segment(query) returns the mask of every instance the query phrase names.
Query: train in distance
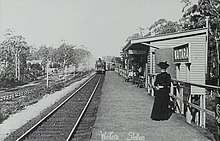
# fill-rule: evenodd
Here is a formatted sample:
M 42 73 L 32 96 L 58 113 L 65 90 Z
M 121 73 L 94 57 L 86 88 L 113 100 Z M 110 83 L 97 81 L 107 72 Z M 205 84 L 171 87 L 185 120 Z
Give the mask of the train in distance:
M 95 69 L 96 73 L 100 73 L 105 74 L 106 70 L 106 63 L 103 59 L 102 61 L 100 57 L 96 62 L 95 67 Z

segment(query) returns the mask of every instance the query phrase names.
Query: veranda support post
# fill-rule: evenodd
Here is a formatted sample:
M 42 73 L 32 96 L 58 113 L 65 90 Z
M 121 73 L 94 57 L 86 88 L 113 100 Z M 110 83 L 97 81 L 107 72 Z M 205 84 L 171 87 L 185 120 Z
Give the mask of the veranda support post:
M 205 126 L 206 120 L 206 113 L 204 111 L 200 111 L 200 126 L 204 128 L 207 126 Z M 206 101 L 205 94 L 204 94 L 200 96 L 200 106 L 202 109 L 206 109 L 206 106 L 205 99 Z
M 146 62 L 145 67 L 145 79 L 146 77 L 145 82 L 145 87 L 148 93 L 148 76 L 149 78 L 148 73 L 148 64 Z

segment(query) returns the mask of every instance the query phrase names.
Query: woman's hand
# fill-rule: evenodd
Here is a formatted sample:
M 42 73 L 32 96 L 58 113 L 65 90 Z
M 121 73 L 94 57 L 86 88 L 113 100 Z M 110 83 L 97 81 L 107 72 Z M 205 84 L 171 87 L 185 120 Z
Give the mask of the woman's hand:
M 169 93 L 169 96 L 171 97 L 175 96 L 173 94 Z
M 157 86 L 154 88 L 158 91 L 160 88 L 161 87 Z

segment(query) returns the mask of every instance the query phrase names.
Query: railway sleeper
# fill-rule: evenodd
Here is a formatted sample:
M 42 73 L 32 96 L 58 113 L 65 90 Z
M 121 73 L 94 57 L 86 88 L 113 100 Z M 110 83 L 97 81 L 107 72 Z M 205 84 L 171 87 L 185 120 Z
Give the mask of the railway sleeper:
M 89 123 L 80 124 L 78 127 L 78 131 L 81 127 L 87 127 L 88 128 L 93 126 L 95 124 L 91 122 Z
M 53 125 L 59 124 L 63 124 L 71 122 L 69 121 L 73 121 L 77 120 L 77 117 L 74 116 L 73 118 L 61 117 L 63 118 L 59 117 L 51 119 L 47 119 L 48 124 L 55 124 Z
M 75 132 L 75 134 L 80 133 L 85 133 L 93 131 L 92 130 L 92 128 L 88 127 L 87 128 L 81 129 L 79 130 L 78 128 Z
M 61 131 L 71 130 L 71 127 L 69 126 L 65 126 L 61 127 L 50 127 L 49 129 L 47 128 L 41 128 L 43 127 L 39 128 L 38 127 L 38 132 L 49 132 L 47 131 L 51 132 L 56 131 L 63 132 Z
M 55 127 L 69 126 L 70 125 L 70 121 L 65 122 L 67 121 L 59 121 L 57 122 L 51 122 L 46 124 L 42 124 L 40 127 L 54 126 Z
M 68 118 L 67 120 L 63 119 L 48 119 L 47 122 L 43 123 L 41 126 L 47 125 L 45 126 L 50 125 L 65 125 L 77 120 L 76 118 Z
M 84 124 L 90 124 L 94 122 L 95 122 L 96 117 L 95 119 L 95 117 L 90 117 L 92 118 L 82 119 L 80 123 L 81 124 L 83 125 Z
M 78 125 L 77 130 L 85 130 L 92 129 L 92 127 L 88 126 L 90 127 L 84 126 L 79 126 Z
M 80 141 L 83 139 L 90 139 L 92 134 L 91 132 L 88 132 L 84 133 L 74 134 L 73 140 L 74 139 Z
M 55 137 L 56 136 L 46 135 L 48 136 L 41 137 L 37 136 L 33 137 L 29 137 L 25 140 L 30 141 L 49 141 L 47 140 L 52 141 L 62 141 L 66 140 L 66 137 L 57 136 Z
M 68 131 L 64 132 L 60 132 L 52 131 L 50 132 L 36 132 L 27 137 L 28 138 L 34 138 L 32 139 L 36 138 L 40 138 L 44 139 L 52 137 L 62 137 L 64 138 L 69 135 L 66 133 Z

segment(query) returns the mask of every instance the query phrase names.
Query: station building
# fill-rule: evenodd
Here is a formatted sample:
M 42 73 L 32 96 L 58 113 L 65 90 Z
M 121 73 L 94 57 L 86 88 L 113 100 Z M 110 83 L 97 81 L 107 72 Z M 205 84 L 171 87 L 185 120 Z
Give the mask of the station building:
M 123 51 L 123 55 L 125 62 L 125 67 L 124 69 L 128 71 L 130 69 L 134 66 L 138 66 L 143 68 L 144 76 L 145 78 L 147 73 L 154 74 L 159 73 L 160 70 L 157 65 L 161 61 L 167 61 L 170 65 L 167 71 L 170 73 L 172 78 L 181 81 L 193 83 L 198 84 L 205 84 L 206 82 L 207 67 L 208 49 L 208 28 L 198 29 L 189 31 L 173 33 L 169 34 L 154 36 L 143 38 L 129 40 L 129 41 L 122 50 Z M 192 87 L 191 94 L 200 94 L 204 93 L 205 89 L 196 87 Z

